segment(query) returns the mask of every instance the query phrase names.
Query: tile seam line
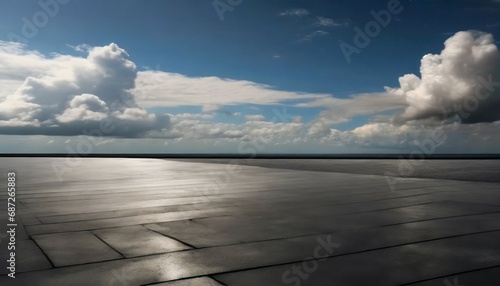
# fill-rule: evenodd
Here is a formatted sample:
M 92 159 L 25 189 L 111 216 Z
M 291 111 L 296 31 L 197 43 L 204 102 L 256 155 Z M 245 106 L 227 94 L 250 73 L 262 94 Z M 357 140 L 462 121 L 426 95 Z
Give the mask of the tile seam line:
M 471 270 L 464 271 L 458 272 L 452 274 L 441 276 L 436 277 L 417 281 L 403 284 L 399 284 L 399 286 L 403 286 L 412 285 L 428 281 L 431 281 L 436 279 L 445 278 L 452 276 L 457 276 L 463 274 L 475 272 L 483 270 L 493 269 L 496 268 L 500 268 L 500 264 L 498 264 L 498 265 L 486 267 L 479 268 Z
M 31 236 L 29 236 L 31 241 L 33 241 L 38 248 L 46 258 L 50 264 L 52 268 L 53 269 L 57 268 L 56 267 L 54 263 L 50 258 L 46 252 L 43 249 L 36 241 L 37 240 L 32 239 Z M 33 271 L 29 271 L 28 272 L 24 272 L 24 273 L 28 273 Z M 43 271 L 42 269 L 41 271 Z
M 389 227 L 393 226 L 402 225 L 410 223 L 416 223 L 421 222 L 432 221 L 436 220 L 453 218 L 466 217 L 472 216 L 481 215 L 495 214 L 500 213 L 500 211 L 494 211 L 490 212 L 487 212 L 475 213 L 458 215 L 442 217 L 438 218 L 426 219 L 422 220 L 418 220 L 410 222 L 400 223 L 390 224 L 378 226 L 381 227 Z
M 87 231 L 90 233 L 95 237 L 102 242 L 111 249 L 123 257 L 120 259 L 127 259 L 128 257 L 126 256 L 121 252 L 113 247 L 103 239 L 96 234 L 92 231 Z M 118 258 L 117 260 L 119 260 Z
M 157 231 L 149 228 L 144 225 L 140 225 L 143 227 L 148 230 L 153 232 L 171 239 L 189 247 L 191 247 L 193 249 L 199 249 L 193 245 L 186 242 L 182 241 L 181 240 L 169 235 L 164 234 Z M 187 250 L 189 250 L 188 248 Z

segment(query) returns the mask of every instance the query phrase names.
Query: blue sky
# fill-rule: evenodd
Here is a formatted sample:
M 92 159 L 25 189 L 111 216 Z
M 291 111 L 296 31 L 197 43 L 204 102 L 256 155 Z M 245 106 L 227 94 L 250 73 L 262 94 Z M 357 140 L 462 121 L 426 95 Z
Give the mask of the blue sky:
M 449 130 L 450 138 L 464 138 L 440 143 L 439 152 L 498 152 L 498 97 L 500 93 L 494 88 L 491 96 L 470 112 L 471 118 L 459 118 L 459 127 L 438 121 L 434 107 L 448 110 L 472 96 L 476 83 L 468 81 L 478 76 L 498 76 L 498 50 L 492 52 L 500 38 L 500 2 L 495 0 L 445 1 L 421 0 L 358 1 L 250 0 L 234 1 L 176 0 L 40 1 L 0 0 L 0 37 L 4 59 L 17 59 L 18 65 L 4 60 L 0 80 L 6 87 L 0 97 L 0 132 L 5 152 L 65 152 L 67 145 L 83 140 L 80 135 L 85 128 L 97 127 L 105 118 L 114 118 L 120 132 L 105 134 L 107 144 L 93 145 L 93 152 L 127 151 L 132 152 L 236 153 L 240 143 L 262 140 L 268 147 L 265 152 L 344 153 L 411 152 L 420 142 L 401 139 L 405 132 L 412 132 L 424 141 L 433 127 Z M 366 32 L 366 25 L 374 20 L 373 12 L 391 16 L 384 28 L 381 24 L 367 47 L 361 48 L 347 60 L 340 46 L 343 42 L 355 47 L 356 27 Z M 437 55 L 443 68 L 449 63 L 458 70 L 471 66 L 466 75 L 448 69 L 442 80 L 443 69 L 435 66 L 422 77 L 423 57 L 428 54 Z M 124 94 L 133 98 L 133 106 L 114 109 L 109 106 L 113 97 Z M 34 148 L 12 147 L 15 136 L 25 136 Z M 216 7 L 239 3 L 222 14 Z M 459 84 L 466 85 L 453 93 L 442 91 Z M 412 73 L 422 80 L 418 85 L 413 77 L 399 78 Z M 84 70 L 91 65 L 95 75 L 86 75 Z M 464 54 L 457 58 L 451 54 L 458 49 Z M 473 140 L 480 131 L 483 141 Z M 148 148 L 138 147 L 149 139 Z M 104 69 L 103 76 L 94 76 Z M 286 117 L 275 115 L 286 112 Z M 389 7 L 399 11 L 394 14 Z

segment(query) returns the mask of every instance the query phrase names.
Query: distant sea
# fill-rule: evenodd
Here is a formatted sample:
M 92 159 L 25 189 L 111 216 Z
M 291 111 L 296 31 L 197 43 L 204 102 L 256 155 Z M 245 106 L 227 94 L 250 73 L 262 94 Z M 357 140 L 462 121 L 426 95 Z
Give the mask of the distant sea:
M 235 163 L 245 165 L 273 168 L 315 171 L 347 173 L 381 175 L 385 175 L 386 172 L 391 172 L 393 176 L 419 178 L 428 178 L 486 182 L 500 182 L 500 160 L 477 160 L 469 159 L 465 160 L 457 159 L 426 159 L 419 162 L 404 160 L 396 159 L 240 159 L 174 159 L 181 161 L 203 162 L 210 163 Z M 411 164 L 412 168 L 407 166 Z

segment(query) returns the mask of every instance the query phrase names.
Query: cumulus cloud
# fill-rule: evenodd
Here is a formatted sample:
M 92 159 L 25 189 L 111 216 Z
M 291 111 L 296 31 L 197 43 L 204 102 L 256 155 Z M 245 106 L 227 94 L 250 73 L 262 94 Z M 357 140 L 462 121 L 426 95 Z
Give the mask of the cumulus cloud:
M 30 51 L 22 44 L 6 42 L 0 42 L 0 70 L 4 71 L 9 70 L 13 72 L 0 74 L 1 81 L 16 80 L 21 84 L 16 90 L 11 90 L 0 104 L 0 133 L 6 134 L 69 135 L 79 135 L 85 130 L 102 129 L 101 124 L 105 120 L 111 127 L 105 135 L 129 137 L 141 136 L 151 131 L 169 129 L 169 118 L 165 115 L 149 114 L 136 103 L 134 96 L 129 90 L 134 88 L 137 73 L 135 64 L 129 60 L 129 55 L 116 44 L 100 47 L 89 48 L 87 57 L 75 57 L 57 54 L 50 58 L 35 51 Z
M 456 33 L 446 41 L 444 50 L 438 55 L 431 54 L 424 56 L 421 62 L 421 76 L 410 74 L 400 77 L 400 88 L 387 88 L 387 93 L 376 96 L 369 95 L 344 101 L 344 106 L 336 99 L 322 99 L 306 104 L 312 106 L 330 102 L 329 108 L 309 129 L 309 133 L 318 133 L 324 135 L 319 140 L 324 143 L 333 144 L 350 144 L 367 148 L 382 148 L 403 149 L 407 152 L 418 150 L 430 139 L 434 140 L 431 152 L 469 152 L 473 150 L 496 150 L 499 141 L 498 128 L 500 124 L 500 56 L 492 35 L 473 31 Z M 328 125 L 336 119 L 340 121 L 349 116 L 338 116 L 343 113 L 352 116 L 358 114 L 367 114 L 371 105 L 374 111 L 392 110 L 403 107 L 403 111 L 392 117 L 376 115 L 372 122 L 349 131 L 328 130 Z M 366 100 L 366 105 L 360 104 L 356 99 Z M 459 120 L 445 120 L 451 118 L 459 118 Z
M 457 126 L 458 123 L 466 124 L 499 122 L 500 116 L 500 56 L 492 35 L 479 32 L 468 31 L 457 33 L 446 41 L 444 50 L 438 55 L 431 54 L 424 56 L 421 62 L 421 76 L 410 74 L 400 77 L 400 88 L 386 88 L 386 93 L 359 94 L 346 99 L 341 99 L 332 97 L 322 98 L 299 104 L 300 107 L 326 107 L 308 126 L 307 135 L 311 138 L 330 142 L 338 140 L 346 143 L 363 146 L 389 146 L 394 147 L 407 145 L 405 134 L 409 132 L 416 134 L 429 134 L 424 127 L 445 129 L 456 134 L 460 131 L 463 137 L 470 137 L 473 128 Z M 355 116 L 373 115 L 371 122 L 350 131 L 342 132 L 331 128 L 336 124 L 347 122 Z M 486 138 L 484 131 L 493 129 L 484 127 L 477 133 Z M 380 115 L 393 110 L 396 115 Z
M 105 102 L 101 100 L 97 96 L 90 94 L 84 94 L 73 97 L 69 104 L 70 105 L 64 112 L 64 113 L 56 117 L 57 121 L 64 123 L 69 123 L 75 121 L 100 121 L 107 117 L 107 111 L 109 110 Z
M 395 89 L 387 88 L 388 92 L 405 98 L 408 104 L 406 110 L 395 118 L 399 123 L 415 120 L 427 120 L 431 119 L 440 120 L 445 117 L 458 116 L 465 123 L 492 122 L 500 119 L 500 55 L 492 35 L 479 32 L 470 31 L 457 33 L 446 41 L 444 50 L 439 54 L 428 54 L 421 59 L 420 76 L 408 74 L 399 79 L 400 87 Z

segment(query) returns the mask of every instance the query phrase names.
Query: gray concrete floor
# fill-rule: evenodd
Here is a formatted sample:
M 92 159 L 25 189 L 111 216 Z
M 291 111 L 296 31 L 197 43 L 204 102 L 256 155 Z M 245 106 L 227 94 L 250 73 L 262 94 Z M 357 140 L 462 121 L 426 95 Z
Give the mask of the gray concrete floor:
M 197 285 L 259 286 L 288 285 L 500 285 L 500 183 L 472 182 L 435 179 L 402 179 L 392 191 L 384 176 L 312 171 L 147 159 L 100 159 L 0 158 L 1 183 L 5 184 L 7 171 L 16 171 L 17 185 L 16 279 L 7 278 L 7 237 L 0 235 L 0 285 L 168 285 L 172 286 Z M 7 191 L 0 193 L 0 234 L 6 233 Z

